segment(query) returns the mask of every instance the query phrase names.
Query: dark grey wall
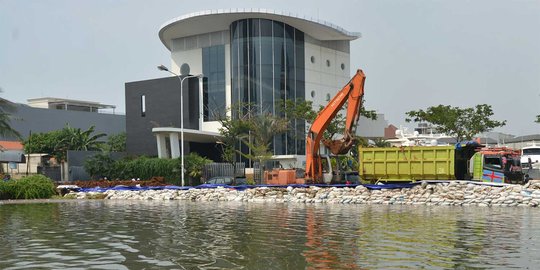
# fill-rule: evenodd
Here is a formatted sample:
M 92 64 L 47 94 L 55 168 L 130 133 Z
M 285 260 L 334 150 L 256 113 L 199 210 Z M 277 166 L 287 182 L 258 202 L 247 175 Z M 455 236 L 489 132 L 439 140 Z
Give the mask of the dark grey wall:
M 164 78 L 132 82 L 125 83 L 126 121 L 126 132 L 127 136 L 126 145 L 127 154 L 157 156 L 157 148 L 155 136 L 152 133 L 152 128 L 157 127 L 180 127 L 180 80 L 176 77 L 168 77 Z M 184 79 L 184 128 L 189 129 L 199 129 L 199 101 L 198 78 Z M 144 117 L 142 116 L 141 95 L 145 96 L 146 109 Z
M 68 181 L 85 180 L 91 180 L 91 176 L 87 173 L 84 167 L 85 161 L 86 160 L 93 157 L 98 154 L 103 152 L 93 151 L 78 151 L 69 150 L 67 153 L 67 158 L 69 167 L 68 170 L 69 174 Z M 107 154 L 114 160 L 118 160 L 124 158 L 127 154 L 123 152 L 111 152 Z M 98 177 L 107 177 L 105 175 Z
M 117 134 L 125 131 L 126 122 L 126 117 L 122 115 L 105 114 L 92 112 L 72 111 L 49 109 L 35 108 L 22 104 L 15 104 L 16 110 L 11 113 L 11 126 L 21 134 L 25 138 L 29 137 L 30 130 L 32 133 L 47 132 L 62 129 L 67 123 L 72 127 L 86 130 L 95 125 L 95 132 L 110 135 Z M 2 140 L 13 140 L 16 138 L 10 137 L 0 137 Z

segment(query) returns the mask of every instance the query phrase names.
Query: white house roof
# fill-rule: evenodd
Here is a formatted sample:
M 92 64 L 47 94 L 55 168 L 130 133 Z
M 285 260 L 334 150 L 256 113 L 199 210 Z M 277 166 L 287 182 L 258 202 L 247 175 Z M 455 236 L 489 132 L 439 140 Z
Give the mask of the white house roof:
M 44 103 L 52 105 L 55 104 L 64 104 L 80 106 L 91 107 L 95 107 L 99 109 L 114 108 L 117 106 L 113 105 L 103 104 L 98 102 L 69 99 L 61 98 L 47 97 L 43 97 L 41 98 L 37 98 L 27 99 L 28 105 L 32 107 L 35 104 Z
M 295 14 L 264 9 L 221 9 L 217 10 L 210 10 L 192 13 L 178 17 L 168 21 L 162 25 L 159 31 L 159 37 L 164 45 L 171 51 L 172 40 L 177 38 L 191 36 L 199 34 L 228 30 L 231 23 L 238 20 L 252 18 L 258 18 L 274 20 L 282 22 L 294 27 L 307 34 L 319 40 L 325 41 L 334 40 L 354 40 L 362 36 L 357 32 L 349 32 L 338 26 L 328 22 L 314 18 L 302 16 Z

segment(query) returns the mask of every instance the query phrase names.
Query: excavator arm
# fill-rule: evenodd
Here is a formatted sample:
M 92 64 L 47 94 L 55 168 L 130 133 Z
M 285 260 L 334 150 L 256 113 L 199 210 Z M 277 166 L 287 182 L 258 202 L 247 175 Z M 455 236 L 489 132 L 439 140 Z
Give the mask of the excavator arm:
M 364 89 L 365 76 L 362 70 L 359 69 L 349 82 L 344 86 L 321 112 L 317 116 L 310 128 L 307 135 L 306 142 L 306 177 L 307 181 L 320 182 L 322 178 L 322 162 L 319 154 L 321 139 L 326 147 L 327 146 L 332 154 L 345 154 L 351 149 L 355 141 L 352 132 L 353 126 L 358 120 Z M 337 140 L 322 140 L 324 132 L 330 123 L 341 109 L 347 100 L 348 102 L 346 120 L 344 133 L 342 138 Z

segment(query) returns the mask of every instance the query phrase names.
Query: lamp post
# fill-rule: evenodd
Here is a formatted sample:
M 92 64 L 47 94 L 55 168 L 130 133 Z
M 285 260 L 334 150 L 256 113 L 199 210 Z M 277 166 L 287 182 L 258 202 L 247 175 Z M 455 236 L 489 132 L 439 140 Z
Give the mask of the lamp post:
M 180 115 L 181 119 L 180 123 L 181 135 L 180 144 L 181 142 L 181 185 L 185 187 L 185 180 L 184 176 L 185 172 L 184 161 L 184 130 L 183 123 L 184 119 L 183 114 L 183 81 L 186 79 L 193 78 L 198 77 L 196 78 L 202 79 L 203 75 L 202 74 L 194 75 L 187 75 L 182 78 L 181 75 L 175 73 L 171 71 L 166 67 L 163 65 L 161 65 L 157 67 L 159 70 L 168 72 L 172 74 L 178 78 L 180 82 L 180 107 L 181 113 Z

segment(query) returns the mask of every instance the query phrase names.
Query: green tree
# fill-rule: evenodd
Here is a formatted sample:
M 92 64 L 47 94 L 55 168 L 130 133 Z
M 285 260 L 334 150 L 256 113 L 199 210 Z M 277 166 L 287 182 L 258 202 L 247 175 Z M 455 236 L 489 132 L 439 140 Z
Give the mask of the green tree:
M 186 173 L 188 174 L 190 183 L 188 184 L 191 186 L 197 185 L 201 182 L 200 180 L 202 176 L 204 167 L 205 165 L 213 162 L 213 161 L 204 157 L 202 157 L 196 153 L 195 152 L 191 152 L 190 154 L 185 157 L 185 164 Z
M 60 144 L 68 150 L 93 151 L 98 151 L 102 149 L 103 142 L 98 139 L 107 136 L 103 133 L 94 134 L 95 126 L 91 126 L 88 130 L 84 131 L 80 128 L 74 128 L 67 125 L 61 132 L 61 139 Z
M 109 153 L 102 152 L 97 154 L 92 157 L 85 160 L 84 164 L 84 168 L 87 173 L 94 179 L 99 179 L 103 177 L 109 177 L 111 179 L 115 176 L 115 172 L 116 166 L 115 161 L 110 157 Z
M 5 136 L 13 136 L 19 138 L 21 138 L 21 136 L 18 131 L 17 131 L 11 127 L 11 122 L 10 117 L 12 112 L 13 113 L 16 109 L 15 105 L 11 102 L 5 99 L 1 98 L 0 99 L 0 135 Z M 0 94 L 2 92 L 1 88 L 0 90 Z
M 258 160 L 262 164 L 274 154 L 270 150 L 271 143 L 274 136 L 282 133 L 288 130 L 288 120 L 285 118 L 277 117 L 269 113 L 257 114 L 257 107 L 252 104 L 239 104 L 231 110 L 235 115 L 235 119 L 228 116 L 219 118 L 221 124 L 220 133 L 222 137 L 219 142 L 222 146 L 222 156 L 224 160 L 234 165 L 236 154 L 239 154 L 249 159 Z M 237 149 L 239 145 L 245 145 L 250 149 L 249 153 L 243 153 Z
M 238 113 L 244 111 L 241 107 L 235 106 L 236 109 L 229 108 L 228 111 L 232 113 L 233 110 L 237 115 L 234 119 L 228 115 L 221 115 L 217 118 L 221 125 L 219 132 L 221 136 L 218 140 L 218 144 L 220 145 L 222 153 L 222 159 L 226 162 L 230 163 L 234 168 L 234 164 L 236 161 L 236 155 L 240 153 L 237 149 L 238 148 L 242 138 L 248 136 L 250 127 L 249 122 L 250 115 L 246 113 Z
M 61 134 L 61 130 L 54 131 L 43 133 L 32 133 L 27 139 L 23 141 L 24 149 L 25 153 L 44 153 L 52 155 L 56 157 L 61 155 L 59 148 L 59 143 L 61 140 L 60 136 Z
M 537 115 L 536 118 L 535 122 L 538 123 L 540 123 L 540 115 Z
M 101 145 L 103 144 L 99 139 L 107 135 L 102 133 L 94 134 L 94 126 L 90 127 L 88 130 L 84 131 L 79 128 L 73 128 L 68 125 L 61 130 L 58 130 L 45 133 L 35 133 L 30 135 L 27 139 L 23 141 L 24 149 L 26 153 L 45 153 L 53 155 L 58 161 L 65 161 L 67 152 L 69 150 L 93 151 L 97 151 L 101 150 Z
M 314 110 L 312 101 L 308 101 L 300 99 L 295 100 L 288 100 L 280 103 L 280 107 L 284 114 L 286 119 L 293 120 L 304 120 L 311 125 L 316 118 L 318 114 L 325 106 L 319 106 L 318 110 Z M 343 115 L 343 113 L 339 112 L 327 127 L 323 136 L 326 139 L 330 139 L 334 137 L 334 135 L 342 133 L 345 127 L 346 116 Z M 373 120 L 377 120 L 377 115 L 375 110 L 366 110 L 364 104 L 366 100 L 362 100 L 362 104 L 360 110 L 360 115 L 369 119 Z M 347 103 L 344 106 L 346 109 Z
M 117 134 L 109 135 L 107 141 L 103 146 L 103 150 L 110 152 L 125 152 L 126 148 L 126 134 L 127 133 L 123 132 Z
M 410 111 L 406 113 L 407 116 L 406 121 L 422 122 L 426 122 L 431 124 L 435 127 L 437 131 L 455 137 L 459 142 L 463 139 L 470 140 L 477 134 L 489 131 L 494 128 L 504 126 L 506 121 L 502 121 L 492 120 L 493 112 L 490 105 L 485 104 L 475 105 L 475 108 L 465 108 L 453 107 L 449 105 L 441 105 L 429 107 L 425 110 Z
M 389 142 L 381 138 L 379 138 L 374 141 L 376 147 L 389 147 L 392 145 Z
M 249 147 L 250 153 L 243 155 L 250 159 L 257 160 L 260 164 L 264 165 L 265 162 L 270 159 L 274 152 L 270 150 L 271 143 L 275 135 L 281 134 L 287 131 L 289 122 L 284 118 L 277 117 L 269 113 L 257 115 L 249 119 L 248 123 L 249 129 L 249 136 L 242 136 L 241 139 L 243 143 Z

